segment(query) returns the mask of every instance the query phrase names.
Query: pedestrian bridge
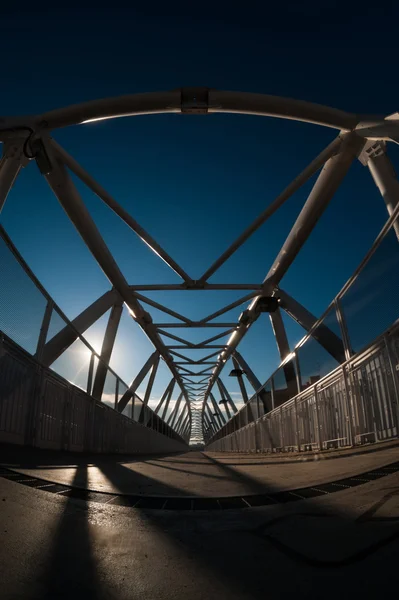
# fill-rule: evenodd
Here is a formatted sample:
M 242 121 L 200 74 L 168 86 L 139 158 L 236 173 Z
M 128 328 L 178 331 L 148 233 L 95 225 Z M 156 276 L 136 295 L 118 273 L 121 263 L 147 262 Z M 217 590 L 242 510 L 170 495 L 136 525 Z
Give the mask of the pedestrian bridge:
M 13 201 L 13 185 L 23 169 L 38 167 L 37 177 L 44 179 L 108 279 L 110 289 L 71 321 L 36 277 L 4 228 L 0 228 L 0 356 L 0 441 L 37 448 L 78 452 L 143 454 L 182 451 L 198 445 L 215 452 L 296 453 L 348 448 L 392 440 L 398 436 L 399 343 L 397 281 L 399 270 L 399 185 L 387 154 L 387 145 L 398 140 L 398 115 L 375 119 L 301 101 L 256 94 L 217 91 L 204 88 L 184 88 L 170 92 L 141 94 L 84 103 L 33 116 L 8 117 L 1 120 L 0 135 L 4 147 L 0 168 L 0 208 Z M 337 136 L 259 215 L 198 279 L 193 279 L 143 227 L 56 140 L 59 129 L 119 117 L 134 117 L 163 113 L 197 114 L 236 113 L 295 120 L 336 130 Z M 364 176 L 379 190 L 387 209 L 387 221 L 355 271 L 319 317 L 280 286 L 283 278 L 347 174 L 354 160 L 364 164 Z M 211 283 L 210 278 L 289 198 L 314 176 L 316 180 L 292 228 L 262 282 Z M 76 182 L 87 187 L 142 240 L 182 281 L 177 284 L 132 285 L 124 276 L 83 201 Z M 239 345 L 264 312 L 268 317 L 282 363 L 265 381 L 260 381 Z M 239 298 L 196 321 L 153 299 L 152 291 L 190 292 L 235 291 Z M 137 368 L 133 380 L 125 381 L 118 372 L 118 364 L 111 360 L 119 335 L 130 319 L 153 344 L 153 351 Z M 292 319 L 304 329 L 304 337 L 291 348 L 283 319 Z M 105 318 L 100 351 L 91 345 L 86 332 Z M 162 369 L 170 374 L 155 405 L 151 393 Z M 240 396 L 231 394 L 227 374 L 239 385 Z M 191 337 L 193 330 L 204 332 L 200 341 Z
M 186 88 L 163 93 L 149 93 L 84 103 L 38 115 L 1 118 L 0 211 L 17 199 L 19 178 L 33 168 L 32 182 L 41 180 L 50 190 L 108 280 L 106 291 L 71 319 L 51 288 L 46 290 L 33 271 L 29 251 L 22 251 L 11 232 L 0 225 L 0 509 L 2 598 L 83 598 L 92 600 L 146 598 L 228 598 L 232 600 L 297 597 L 338 598 L 343 592 L 371 599 L 396 586 L 399 528 L 398 402 L 399 398 L 399 185 L 386 149 L 399 141 L 398 114 L 371 118 L 305 102 L 256 94 L 224 92 L 203 88 Z M 101 120 L 161 113 L 200 115 L 203 120 L 213 113 L 235 113 L 300 121 L 332 130 L 331 142 L 276 197 L 199 278 L 193 278 L 60 143 L 63 133 Z M 283 279 L 345 178 L 352 163 L 363 165 L 362 174 L 375 191 L 384 221 L 353 273 L 318 315 L 288 292 Z M 310 190 L 288 235 L 262 280 L 248 284 L 243 267 L 234 283 L 214 283 L 212 277 L 297 191 Z M 87 189 L 173 273 L 174 281 L 139 285 L 127 279 L 85 203 Z M 163 293 L 201 302 L 215 291 L 230 293 L 229 301 L 196 318 L 183 312 L 180 302 L 162 303 Z M 261 343 L 249 354 L 247 340 L 260 327 L 262 341 L 268 334 L 278 351 L 279 362 L 260 378 L 253 356 L 270 361 Z M 290 343 L 288 324 L 303 328 L 299 341 Z M 319 281 L 300 278 L 317 293 Z M 152 347 L 148 353 L 141 351 L 140 336 Z M 68 297 L 75 298 L 82 292 L 77 285 Z M 52 249 L 41 259 L 46 266 Z M 56 266 L 60 278 L 66 265 Z

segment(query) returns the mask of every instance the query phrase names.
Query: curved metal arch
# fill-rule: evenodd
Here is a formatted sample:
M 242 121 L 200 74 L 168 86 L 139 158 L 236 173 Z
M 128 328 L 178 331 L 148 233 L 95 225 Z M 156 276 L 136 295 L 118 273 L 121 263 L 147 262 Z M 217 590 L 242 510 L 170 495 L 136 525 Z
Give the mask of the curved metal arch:
M 50 130 L 93 121 L 140 115 L 189 112 L 245 114 L 294 120 L 315 124 L 343 131 L 353 130 L 361 120 L 358 115 L 315 103 L 276 96 L 263 94 L 231 91 L 222 91 L 205 88 L 183 88 L 175 90 L 162 92 L 140 93 L 85 102 L 49 111 L 41 115 L 15 119 L 4 119 L 2 129 L 28 124 L 34 128 Z

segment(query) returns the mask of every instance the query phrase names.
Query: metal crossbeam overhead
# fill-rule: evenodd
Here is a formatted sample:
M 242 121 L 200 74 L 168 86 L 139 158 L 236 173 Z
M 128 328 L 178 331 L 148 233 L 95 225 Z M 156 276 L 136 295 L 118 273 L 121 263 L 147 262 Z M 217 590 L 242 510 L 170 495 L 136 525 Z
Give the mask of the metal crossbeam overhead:
M 187 327 L 196 328 L 228 328 L 235 327 L 236 323 L 232 322 L 224 323 L 195 322 L 194 321 L 188 324 L 180 323 L 158 323 L 154 324 L 155 327 L 164 329 L 169 328 L 183 328 Z
M 227 417 L 237 409 L 219 376 L 229 358 L 244 371 L 249 382 L 265 405 L 271 400 L 261 389 L 261 384 L 237 350 L 240 342 L 259 317 L 262 297 L 279 297 L 279 308 L 269 316 L 282 361 L 286 359 L 290 351 L 281 313 L 282 309 L 309 333 L 340 363 L 350 351 L 343 328 L 344 340 L 324 325 L 315 326 L 317 318 L 296 300 L 279 288 L 279 284 L 326 208 L 355 158 L 367 166 L 385 202 L 389 214 L 393 214 L 399 202 L 399 184 L 386 153 L 386 141 L 399 141 L 399 117 L 397 113 L 386 118 L 365 118 L 333 108 L 295 100 L 264 95 L 221 91 L 204 88 L 184 88 L 166 92 L 132 95 L 83 103 L 34 116 L 0 118 L 0 140 L 4 142 L 4 150 L 0 165 L 0 212 L 19 172 L 33 157 L 64 210 L 112 285 L 112 289 L 83 311 L 75 320 L 45 343 L 53 307 L 48 304 L 38 347 L 40 359 L 49 366 L 87 329 L 112 307 L 102 346 L 100 360 L 94 379 L 93 396 L 101 399 L 123 305 L 127 306 L 132 316 L 153 344 L 154 352 L 118 403 L 118 410 L 123 410 L 146 375 L 151 374 L 144 397 L 143 410 L 148 404 L 160 359 L 164 360 L 173 375 L 155 412 L 166 414 L 175 383 L 182 389 L 178 401 L 167 421 L 186 435 L 188 427 L 194 433 L 203 426 L 215 432 L 226 419 L 212 395 L 213 385 L 217 385 L 225 404 Z M 158 113 L 237 113 L 297 120 L 337 129 L 339 134 L 263 211 L 208 268 L 199 279 L 194 280 L 146 230 L 72 157 L 49 134 L 57 128 L 116 117 Z M 155 283 L 131 285 L 125 278 L 104 241 L 80 196 L 67 169 L 73 173 L 157 255 L 181 278 L 181 283 Z M 209 278 L 295 193 L 319 171 L 318 177 L 295 223 L 262 283 L 209 283 Z M 196 321 L 140 293 L 165 290 L 178 291 L 244 290 L 249 293 Z M 217 328 L 225 331 L 196 343 L 188 339 L 193 328 Z M 154 323 L 144 306 L 164 312 L 178 322 Z M 296 385 L 294 365 L 287 361 L 282 365 L 289 386 Z M 196 361 L 184 355 L 185 350 L 217 350 Z M 217 318 L 237 308 L 237 322 L 217 322 Z M 239 382 L 244 401 L 248 399 L 242 376 Z M 183 337 L 170 333 L 173 328 L 185 328 Z M 177 413 L 184 397 L 186 404 L 177 419 Z M 192 370 L 195 365 L 207 367 L 196 373 Z M 229 335 L 226 343 L 213 343 Z M 178 344 L 165 344 L 164 336 Z M 396 222 L 394 229 L 399 240 L 399 226 Z M 90 388 L 93 375 L 91 367 Z
M 147 284 L 142 284 L 131 286 L 133 291 L 203 291 L 218 290 L 222 291 L 231 290 L 262 290 L 262 283 L 237 283 L 239 284 L 229 283 L 224 284 L 222 283 L 202 283 L 199 281 L 194 281 L 184 284 L 155 284 L 151 285 Z
M 111 195 L 86 172 L 75 159 L 68 154 L 58 143 L 52 140 L 53 147 L 64 164 L 80 179 L 140 237 L 152 251 L 162 258 L 167 265 L 179 275 L 185 282 L 191 282 L 191 278 L 186 273 L 152 237 L 113 199 Z

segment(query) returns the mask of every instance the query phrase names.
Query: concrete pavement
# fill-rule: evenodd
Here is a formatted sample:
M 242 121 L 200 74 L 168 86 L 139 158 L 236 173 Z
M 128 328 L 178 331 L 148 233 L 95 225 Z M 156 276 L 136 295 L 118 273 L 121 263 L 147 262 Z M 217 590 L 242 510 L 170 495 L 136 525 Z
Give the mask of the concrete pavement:
M 395 590 L 397 585 L 397 563 L 399 552 L 399 474 L 394 474 L 358 487 L 311 500 L 238 511 L 192 512 L 141 510 L 89 503 L 29 488 L 12 481 L 0 480 L 0 529 L 1 599 L 24 600 L 66 598 L 91 600 L 136 599 L 206 599 L 323 598 L 351 597 L 372 598 Z M 85 476 L 86 468 L 81 465 L 76 469 L 81 481 Z

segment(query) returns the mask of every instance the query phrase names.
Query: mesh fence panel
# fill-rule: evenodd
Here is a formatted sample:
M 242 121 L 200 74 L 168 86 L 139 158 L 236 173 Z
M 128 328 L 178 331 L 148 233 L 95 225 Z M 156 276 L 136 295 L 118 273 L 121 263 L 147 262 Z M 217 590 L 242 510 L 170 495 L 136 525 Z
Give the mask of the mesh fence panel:
M 399 317 L 399 243 L 393 230 L 391 230 L 382 242 L 350 288 L 346 292 L 340 301 L 345 317 L 349 334 L 352 350 L 358 352 L 371 342 Z
M 114 409 L 115 403 L 116 383 L 117 379 L 111 371 L 107 370 L 107 374 L 106 377 L 102 396 L 101 401 Z
M 0 329 L 29 353 L 35 354 L 42 322 L 47 303 L 46 299 L 29 277 L 1 237 L 0 239 Z
M 338 326 L 335 314 L 335 309 L 331 309 L 322 323 L 314 331 L 312 336 L 307 340 L 305 344 L 298 349 L 298 357 L 302 383 L 303 388 L 307 387 L 330 372 L 340 364 L 317 340 L 317 338 L 322 339 L 322 331 L 324 326 L 328 326 L 330 330 L 335 323 Z
M 47 343 L 51 339 L 64 328 L 67 324 L 61 315 L 54 309 L 52 312 L 48 330 L 46 340 Z
M 87 387 L 88 376 L 91 353 L 85 344 L 79 339 L 78 339 L 52 364 L 50 368 L 75 385 L 86 391 Z

